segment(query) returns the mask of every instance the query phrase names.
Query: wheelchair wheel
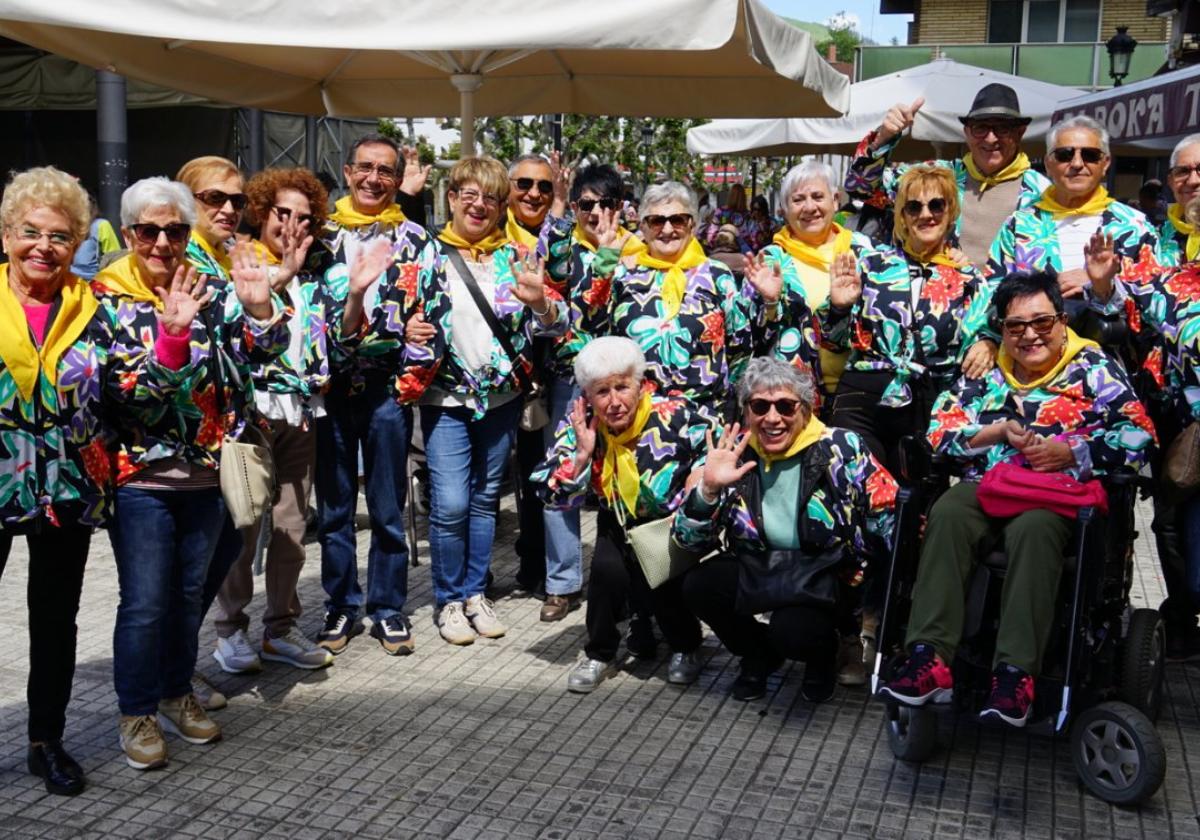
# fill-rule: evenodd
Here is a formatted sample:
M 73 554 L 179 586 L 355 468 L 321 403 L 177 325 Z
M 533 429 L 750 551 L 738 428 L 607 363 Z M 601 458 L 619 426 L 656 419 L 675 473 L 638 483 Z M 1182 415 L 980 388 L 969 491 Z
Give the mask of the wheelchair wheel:
M 1111 701 L 1086 709 L 1076 720 L 1070 734 L 1070 747 L 1074 764 L 1080 779 L 1091 792 L 1108 803 L 1120 805 L 1138 804 L 1150 798 L 1162 784 L 1166 769 L 1166 755 L 1164 746 L 1153 724 L 1141 711 L 1125 703 Z
M 913 707 L 897 703 L 887 703 L 884 721 L 890 746 L 895 757 L 900 760 L 918 763 L 925 761 L 935 750 L 937 743 L 937 722 L 935 714 L 931 709 L 920 707 Z
M 1117 698 L 1137 708 L 1153 721 L 1157 719 L 1160 712 L 1165 662 L 1165 633 L 1163 621 L 1157 609 L 1135 609 L 1131 616 L 1127 633 L 1122 641 L 1119 671 L 1117 675 Z

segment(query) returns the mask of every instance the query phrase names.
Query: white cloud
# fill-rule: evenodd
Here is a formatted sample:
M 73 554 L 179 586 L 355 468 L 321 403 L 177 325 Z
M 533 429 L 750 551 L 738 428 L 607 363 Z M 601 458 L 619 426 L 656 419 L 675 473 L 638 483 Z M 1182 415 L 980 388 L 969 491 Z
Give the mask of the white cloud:
M 856 31 L 860 31 L 860 20 L 857 14 L 842 11 L 835 14 L 826 19 L 824 23 L 827 28 L 834 30 L 852 29 Z

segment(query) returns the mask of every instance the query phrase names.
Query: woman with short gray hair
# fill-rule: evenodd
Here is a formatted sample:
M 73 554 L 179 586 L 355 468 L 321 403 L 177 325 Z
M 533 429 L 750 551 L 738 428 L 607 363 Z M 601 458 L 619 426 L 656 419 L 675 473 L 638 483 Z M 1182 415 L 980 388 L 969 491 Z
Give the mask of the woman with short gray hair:
M 827 426 L 813 414 L 814 387 L 811 375 L 775 358 L 755 358 L 749 363 L 738 388 L 746 425 L 727 426 L 717 443 L 710 432 L 702 475 L 675 515 L 672 532 L 677 543 L 700 554 L 722 547 L 722 554 L 691 569 L 683 578 L 683 598 L 692 612 L 712 629 L 731 652 L 741 657 L 741 667 L 732 689 L 733 699 L 748 701 L 765 695 L 767 677 L 788 658 L 807 663 L 800 691 L 807 701 L 822 702 L 832 697 L 836 682 L 840 632 L 855 632 L 851 592 L 862 580 L 868 559 L 879 555 L 892 529 L 896 483 L 854 432 Z M 769 623 L 758 622 L 756 614 L 771 613 Z
M 643 377 L 647 362 L 636 342 L 624 337 L 610 336 L 594 339 L 578 353 L 574 372 L 584 394 L 557 428 L 553 445 L 531 478 L 548 507 L 575 510 L 593 497 L 599 506 L 596 541 L 588 585 L 585 656 L 568 674 L 567 690 L 587 694 L 613 673 L 621 637 L 618 626 L 629 601 L 649 605 L 672 652 L 667 674 L 669 683 L 686 684 L 695 681 L 701 667 L 696 653 L 703 639 L 699 623 L 683 604 L 679 578 L 668 581 L 652 591 L 630 547 L 627 532 L 634 527 L 669 517 L 682 501 L 689 472 L 701 453 L 709 425 L 686 400 L 651 394 Z M 633 638 L 626 646 L 636 655 L 654 655 L 653 649 L 638 649 Z
M 773 342 L 782 285 L 780 277 L 766 274 L 740 286 L 724 264 L 708 259 L 693 234 L 698 210 L 694 193 L 682 183 L 670 181 L 647 189 L 639 210 L 641 233 L 648 250 L 630 267 L 620 261 L 620 228 L 616 210 L 603 211 L 597 227 L 599 250 L 574 299 L 587 335 L 626 335 L 639 345 L 647 358 L 647 377 L 659 393 L 686 397 L 715 425 L 732 412 L 731 394 L 741 370 L 757 348 Z

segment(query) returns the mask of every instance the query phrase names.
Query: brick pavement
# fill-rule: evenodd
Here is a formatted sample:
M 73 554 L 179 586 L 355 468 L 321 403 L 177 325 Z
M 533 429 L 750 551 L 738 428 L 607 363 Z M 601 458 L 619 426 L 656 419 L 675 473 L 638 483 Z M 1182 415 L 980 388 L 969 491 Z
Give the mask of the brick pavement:
M 409 658 L 388 658 L 368 636 L 359 637 L 329 670 L 306 674 L 270 662 L 259 676 L 222 675 L 211 659 L 212 625 L 201 634 L 201 668 L 231 697 L 228 709 L 215 713 L 227 738 L 214 746 L 193 746 L 169 737 L 170 766 L 142 774 L 127 768 L 117 749 L 116 706 L 111 684 L 111 631 L 118 589 L 106 536 L 95 540 L 80 617 L 79 663 L 66 740 L 88 774 L 89 788 L 78 798 L 51 797 L 25 770 L 25 549 L 16 547 L 0 585 L 0 632 L 12 642 L 0 669 L 0 835 L 7 837 L 249 837 L 543 838 L 754 838 L 1199 837 L 1195 775 L 1200 772 L 1199 669 L 1171 666 L 1159 728 L 1170 756 L 1167 780 L 1159 794 L 1140 810 L 1114 809 L 1082 791 L 1065 744 L 977 725 L 970 718 L 942 717 L 939 752 L 920 768 L 894 761 L 881 728 L 881 710 L 859 690 L 839 689 L 833 701 L 816 707 L 800 699 L 798 665 L 773 678 L 767 699 L 745 705 L 727 699 L 737 664 L 710 636 L 704 646 L 707 665 L 699 684 L 683 689 L 665 684 L 665 649 L 656 663 L 633 663 L 589 697 L 565 693 L 565 674 L 583 645 L 583 611 L 548 626 L 537 619 L 538 601 L 504 596 L 497 608 L 512 629 L 505 638 L 455 649 L 435 637 L 428 564 L 412 570 L 410 587 L 417 652 Z M 314 633 L 321 620 L 318 550 L 312 545 L 300 592 L 307 609 L 300 626 Z M 1138 542 L 1137 602 L 1157 604 L 1163 591 L 1145 537 Z M 516 565 L 509 536 L 516 530 L 515 515 L 505 509 L 495 567 L 501 584 L 511 580 Z M 261 593 L 250 608 L 253 621 L 262 615 Z M 585 539 L 593 536 L 591 516 L 585 518 Z

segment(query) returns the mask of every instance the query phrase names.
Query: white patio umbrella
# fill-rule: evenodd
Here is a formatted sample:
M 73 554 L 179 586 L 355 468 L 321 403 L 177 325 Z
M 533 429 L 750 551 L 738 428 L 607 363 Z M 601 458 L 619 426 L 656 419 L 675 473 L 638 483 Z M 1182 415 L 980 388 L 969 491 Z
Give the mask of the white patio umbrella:
M 848 82 L 814 51 L 811 36 L 767 10 L 760 0 L 555 0 L 541 3 L 528 0 L 405 0 L 342 0 L 324 4 L 273 0 L 4 0 L 0 34 L 98 68 L 228 103 L 304 113 L 349 116 L 462 116 L 464 154 L 474 148 L 473 117 L 565 112 L 598 115 L 683 117 L 832 115 L 848 108 Z
M 851 109 L 841 118 L 760 119 L 719 120 L 688 130 L 687 147 L 693 154 L 761 156 L 838 152 L 849 154 L 868 133 L 878 127 L 888 109 L 896 103 L 910 103 L 923 96 L 925 101 L 914 122 L 910 137 L 905 137 L 896 153 L 903 158 L 926 157 L 934 150 L 930 144 L 962 144 L 964 131 L 958 117 L 968 112 L 977 92 L 988 83 L 1000 82 L 1016 90 L 1022 113 L 1033 118 L 1023 140 L 1031 146 L 1045 135 L 1052 114 L 1061 100 L 1080 94 L 1078 90 L 955 62 L 943 57 L 926 64 L 851 85 Z

